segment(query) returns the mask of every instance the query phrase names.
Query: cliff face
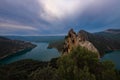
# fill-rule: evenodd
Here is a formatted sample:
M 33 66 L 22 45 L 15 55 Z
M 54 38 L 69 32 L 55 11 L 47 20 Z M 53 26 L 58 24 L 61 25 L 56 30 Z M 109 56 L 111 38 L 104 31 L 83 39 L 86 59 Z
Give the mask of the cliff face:
M 72 48 L 77 47 L 78 46 L 77 37 L 76 33 L 72 30 L 74 29 L 72 29 L 68 32 L 68 36 L 65 37 L 65 41 L 64 46 L 63 53 L 65 53 L 65 54 L 70 52 Z
M 66 36 L 64 46 L 63 53 L 66 54 L 70 53 L 70 52 L 72 49 L 77 47 L 80 46 L 84 47 L 93 52 L 97 52 L 98 54 L 98 51 L 94 45 L 89 41 L 89 37 L 87 36 L 91 35 L 91 34 L 83 30 L 79 31 L 79 32 L 77 35 L 73 30 L 72 28 L 68 33 L 68 36 Z
M 110 38 L 109 37 L 102 34 L 90 33 L 83 30 L 80 31 L 76 34 L 73 30 L 72 28 L 68 33 L 68 34 L 65 39 L 63 51 L 63 54 L 67 54 L 74 48 L 80 46 L 84 47 L 93 52 L 95 52 L 99 53 L 99 56 L 103 56 L 105 53 L 109 51 L 120 50 L 120 41 L 118 40 L 117 40 Z M 110 34 L 109 36 L 111 37 Z

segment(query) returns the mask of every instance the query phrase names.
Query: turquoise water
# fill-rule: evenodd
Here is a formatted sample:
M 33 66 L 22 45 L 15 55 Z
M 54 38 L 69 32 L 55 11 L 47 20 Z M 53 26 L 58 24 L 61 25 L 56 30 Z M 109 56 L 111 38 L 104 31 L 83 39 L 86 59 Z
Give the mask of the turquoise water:
M 120 51 L 113 51 L 115 52 L 111 52 L 105 55 L 102 59 L 102 61 L 107 60 L 108 60 L 112 61 L 115 65 L 116 68 L 120 70 Z
M 37 45 L 37 47 L 35 47 L 35 48 L 31 50 L 26 52 L 27 51 L 18 54 L 18 55 L 11 56 L 0 61 L 1 64 L 6 64 L 14 62 L 19 60 L 26 59 L 30 59 L 42 61 L 49 61 L 53 58 L 59 57 L 60 56 L 60 52 L 59 54 L 58 50 L 54 49 L 55 48 L 51 49 L 47 49 L 48 45 L 48 43 L 32 43 Z
M 19 60 L 26 59 L 30 59 L 42 61 L 49 61 L 53 58 L 59 57 L 60 56 L 60 52 L 59 54 L 58 50 L 54 49 L 55 48 L 51 49 L 46 48 L 48 47 L 48 43 L 42 43 L 44 42 L 34 43 L 36 42 L 32 43 L 37 45 L 38 46 L 33 49 L 28 51 L 26 51 L 22 52 L 17 54 L 18 55 L 11 56 L 0 61 L 1 64 L 6 64 L 14 62 Z M 113 51 L 115 52 L 111 52 L 105 55 L 103 55 L 105 56 L 101 58 L 102 61 L 106 60 L 110 60 L 113 61 L 114 65 L 115 63 L 116 68 L 120 70 L 120 51 Z

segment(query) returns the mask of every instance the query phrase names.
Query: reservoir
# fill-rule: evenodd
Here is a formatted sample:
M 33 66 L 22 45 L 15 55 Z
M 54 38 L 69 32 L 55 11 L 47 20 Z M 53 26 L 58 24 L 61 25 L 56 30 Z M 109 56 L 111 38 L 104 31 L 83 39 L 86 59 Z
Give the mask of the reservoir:
M 54 49 L 49 49 L 47 48 L 49 44 L 50 43 L 38 42 L 34 42 L 32 43 L 37 45 L 38 46 L 29 51 L 25 51 L 12 56 L 6 58 L 2 60 L 0 60 L 0 64 L 6 64 L 14 62 L 19 60 L 26 59 L 30 59 L 42 61 L 49 61 L 53 58 L 59 57 L 60 55 L 60 54 L 57 49 L 53 48 Z
M 31 50 L 22 52 L 12 56 L 6 58 L 2 60 L 0 60 L 0 64 L 7 64 L 20 60 L 26 59 L 30 59 L 42 61 L 49 61 L 53 58 L 56 58 L 60 56 L 61 55 L 58 51 L 57 49 L 53 48 L 54 49 L 49 49 L 47 48 L 49 44 L 50 43 L 44 42 L 34 42 L 32 43 L 37 45 L 37 47 L 36 47 Z M 120 70 L 120 51 L 115 51 L 108 53 L 104 55 L 101 59 L 101 61 L 103 61 L 107 60 L 112 61 L 115 65 L 116 68 Z
M 112 61 L 115 65 L 116 69 L 119 69 L 120 71 L 120 51 L 114 51 L 109 53 L 108 53 L 102 57 L 101 61 L 102 59 L 102 61 L 107 60 Z

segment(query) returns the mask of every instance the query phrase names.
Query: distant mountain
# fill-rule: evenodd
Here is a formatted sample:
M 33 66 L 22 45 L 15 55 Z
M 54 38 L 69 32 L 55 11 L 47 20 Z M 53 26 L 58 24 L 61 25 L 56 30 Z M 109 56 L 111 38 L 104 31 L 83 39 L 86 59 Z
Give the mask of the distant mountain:
M 109 29 L 107 30 L 95 33 L 93 33 L 99 36 L 101 35 L 107 38 L 109 38 L 113 40 L 116 40 L 118 43 L 120 40 L 120 29 Z
M 36 45 L 34 45 L 29 42 L 22 41 L 18 40 L 12 40 L 4 37 L 0 37 L 0 59 L 2 59 L 9 56 L 17 53 L 18 52 L 19 52 L 30 49 L 34 48 Z
M 78 47 L 76 46 L 81 46 L 87 48 L 88 50 L 92 50 L 91 51 L 100 53 L 99 57 L 103 56 L 104 54 L 110 51 L 120 50 L 120 35 L 119 30 L 120 32 L 119 28 L 118 30 L 116 29 L 110 29 L 103 31 L 95 33 L 90 33 L 84 30 L 81 30 L 77 33 L 76 34 L 72 28 L 68 33 L 68 34 L 65 38 L 64 43 L 65 44 L 61 43 L 62 46 L 61 51 L 65 54 L 69 53 L 72 49 L 73 48 Z M 53 47 L 59 48 L 58 47 L 58 46 L 56 47 L 54 43 Z M 50 45 L 52 45 L 51 43 Z
M 120 29 L 108 29 L 103 32 L 115 34 L 120 34 Z
M 24 41 L 37 42 L 49 42 L 47 43 L 52 42 L 62 40 L 64 39 L 64 36 L 4 36 L 6 37 L 13 40 L 20 40 Z

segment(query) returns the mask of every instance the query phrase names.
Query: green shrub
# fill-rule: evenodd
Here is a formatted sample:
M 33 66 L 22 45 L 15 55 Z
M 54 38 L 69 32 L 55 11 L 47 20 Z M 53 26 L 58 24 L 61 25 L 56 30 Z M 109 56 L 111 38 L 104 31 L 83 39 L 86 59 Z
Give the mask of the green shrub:
M 97 53 L 92 52 L 84 48 L 80 47 L 77 48 L 72 50 L 71 53 L 67 54 L 69 55 L 64 55 L 59 58 L 57 64 L 58 62 L 58 67 L 57 72 L 56 72 L 60 80 L 119 80 L 115 70 L 114 65 L 112 62 L 108 61 L 104 62 L 100 62 L 100 60 L 98 58 Z

